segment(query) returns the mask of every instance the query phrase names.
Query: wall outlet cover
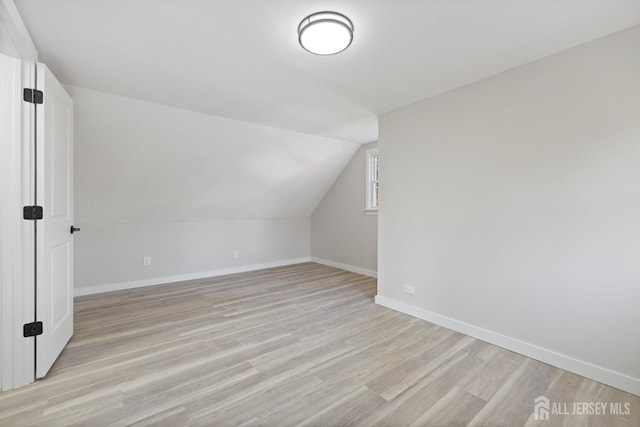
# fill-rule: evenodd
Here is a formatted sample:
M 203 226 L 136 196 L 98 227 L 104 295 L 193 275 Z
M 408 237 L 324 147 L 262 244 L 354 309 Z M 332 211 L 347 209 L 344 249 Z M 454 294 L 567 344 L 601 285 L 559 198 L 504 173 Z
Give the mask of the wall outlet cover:
M 403 291 L 408 294 L 415 295 L 415 287 L 407 284 L 404 284 L 403 287 Z

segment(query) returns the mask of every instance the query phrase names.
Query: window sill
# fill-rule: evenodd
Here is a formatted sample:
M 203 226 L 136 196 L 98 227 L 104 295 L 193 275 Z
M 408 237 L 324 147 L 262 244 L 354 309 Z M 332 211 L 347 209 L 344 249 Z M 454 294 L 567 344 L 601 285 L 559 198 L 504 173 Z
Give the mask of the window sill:
M 372 215 L 377 216 L 378 214 L 378 209 L 364 209 L 365 216 L 366 215 Z

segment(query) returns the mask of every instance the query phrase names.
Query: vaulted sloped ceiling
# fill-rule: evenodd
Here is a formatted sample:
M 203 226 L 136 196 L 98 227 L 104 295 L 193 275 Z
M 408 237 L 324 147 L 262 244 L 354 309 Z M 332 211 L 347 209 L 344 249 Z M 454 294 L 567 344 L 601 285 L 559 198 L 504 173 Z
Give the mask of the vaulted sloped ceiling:
M 273 127 L 358 142 L 377 140 L 377 115 L 640 23 L 640 0 L 330 0 L 326 1 L 276 0 L 15 0 L 42 58 L 64 83 Z M 329 57 L 312 56 L 297 45 L 296 27 L 304 15 L 321 10 L 337 10 L 349 16 L 355 24 L 355 43 L 343 54 Z
M 76 103 L 76 215 L 81 222 L 185 221 L 224 218 L 278 218 L 310 215 L 359 144 L 377 139 L 377 115 L 640 23 L 640 1 L 636 0 L 342 0 L 338 1 L 262 0 L 14 0 L 39 52 L 40 58 L 69 89 Z M 312 56 L 298 45 L 296 29 L 302 17 L 320 10 L 336 10 L 349 16 L 356 26 L 353 46 L 337 56 Z
M 76 190 L 75 211 L 77 221 L 83 223 L 130 223 L 166 221 L 193 221 L 217 219 L 309 217 L 321 199 L 358 147 L 356 143 L 310 135 L 227 119 L 71 86 L 66 86 L 75 104 L 75 184 Z

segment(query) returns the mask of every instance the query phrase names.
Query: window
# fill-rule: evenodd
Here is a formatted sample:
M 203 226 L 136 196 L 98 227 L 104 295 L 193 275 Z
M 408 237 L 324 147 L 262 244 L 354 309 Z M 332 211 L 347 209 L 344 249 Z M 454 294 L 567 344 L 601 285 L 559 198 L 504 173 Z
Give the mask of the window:
M 377 147 L 366 151 L 366 200 L 365 213 L 370 214 L 377 214 L 379 203 L 379 156 Z

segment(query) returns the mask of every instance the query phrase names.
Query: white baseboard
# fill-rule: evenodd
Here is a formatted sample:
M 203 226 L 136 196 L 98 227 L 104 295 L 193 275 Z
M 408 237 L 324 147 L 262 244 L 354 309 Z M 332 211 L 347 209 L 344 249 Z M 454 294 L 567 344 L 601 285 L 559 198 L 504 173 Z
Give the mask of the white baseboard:
M 548 349 L 491 331 L 414 306 L 380 295 L 376 295 L 375 300 L 376 304 L 416 317 L 515 352 L 540 361 L 634 394 L 640 396 L 640 379 L 628 376 L 624 374 L 552 351 Z
M 325 265 L 356 273 L 372 277 L 377 278 L 377 272 L 373 270 L 366 269 L 350 265 L 333 261 L 315 257 L 311 257 L 311 261 L 316 263 Z
M 218 276 L 252 271 L 302 263 L 311 261 L 310 257 L 299 258 L 249 265 L 226 268 L 209 271 L 183 274 L 145 279 L 133 281 L 122 282 L 107 284 L 75 288 L 74 296 L 81 296 L 113 291 L 165 284 L 177 282 Z

